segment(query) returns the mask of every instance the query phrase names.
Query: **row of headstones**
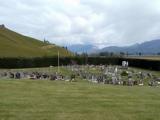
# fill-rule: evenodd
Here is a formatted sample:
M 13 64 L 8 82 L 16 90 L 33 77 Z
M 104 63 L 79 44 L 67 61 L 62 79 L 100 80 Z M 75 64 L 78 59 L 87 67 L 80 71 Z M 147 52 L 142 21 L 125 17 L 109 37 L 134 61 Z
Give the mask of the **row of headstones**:
M 92 76 L 92 79 L 88 79 L 90 82 L 97 83 L 109 84 L 116 85 L 123 85 L 132 86 L 136 85 L 143 86 L 144 85 L 144 81 L 142 80 L 133 80 L 132 78 L 128 78 L 128 80 L 123 80 L 120 78 L 115 77 L 109 78 L 108 79 L 104 76 L 97 76 L 99 77 Z M 149 86 L 156 86 L 160 85 L 160 78 L 154 78 L 156 79 L 151 79 L 148 83 Z
M 139 73 L 133 73 L 128 71 L 128 78 L 130 79 L 136 77 L 140 80 L 138 81 L 142 80 L 146 78 L 152 79 L 153 78 L 155 79 L 156 77 L 150 73 L 141 72 Z M 119 77 L 117 78 L 121 77 L 120 74 L 122 72 L 121 67 L 114 67 L 116 66 L 112 67 L 114 66 L 109 66 L 104 69 L 106 69 L 104 73 L 104 75 L 111 76 L 113 77 L 115 74 Z M 93 74 L 93 78 L 91 74 L 86 72 L 87 71 L 81 71 L 80 67 L 78 68 L 76 67 L 75 69 L 72 65 L 72 71 L 80 72 L 77 74 L 81 74 L 79 75 L 84 79 L 88 78 L 86 79 L 92 79 L 90 78 L 97 79 L 95 78 L 94 78 L 95 74 L 94 76 Z M 125 64 L 129 65 L 128 64 L 127 61 Z M 93 69 L 95 66 L 92 66 Z M 92 80 L 95 81 L 97 80 Z M 97 81 L 99 81 L 98 79 Z
M 157 85 L 158 83 L 156 76 L 155 76 L 150 73 L 141 72 L 137 73 L 134 71 L 128 71 L 128 79 L 127 81 L 123 80 L 121 80 L 121 76 L 120 73 L 125 70 L 129 70 L 128 69 L 129 64 L 128 61 L 123 61 L 122 64 L 122 66 L 109 66 L 99 65 L 101 66 L 92 65 L 82 66 L 84 67 L 77 65 L 71 66 L 67 66 L 68 69 L 77 74 L 73 75 L 75 79 L 75 76 L 80 76 L 80 78 L 89 80 L 90 81 L 97 83 L 114 84 L 120 84 L 132 86 L 133 85 L 141 85 L 145 84 L 143 82 L 145 78 L 151 79 L 148 84 L 152 86 Z M 93 68 L 98 69 L 96 68 L 103 70 L 102 75 L 98 75 L 90 73 L 84 69 L 90 69 L 88 68 Z M 112 78 L 109 80 L 104 77 L 104 76 L 104 75 L 108 77 L 110 76 Z M 136 77 L 140 80 L 133 80 L 131 79 L 135 77 Z M 117 76 L 117 77 L 115 76 L 116 74 Z
M 89 81 L 95 83 L 111 84 L 116 85 L 130 85 L 128 86 L 137 85 L 142 85 L 143 84 L 142 80 L 136 81 L 137 80 L 132 80 L 130 77 L 127 81 L 123 80 L 122 80 L 121 76 L 117 76 L 119 77 L 115 76 L 109 77 L 105 75 L 98 75 L 100 76 L 93 75 L 92 78 L 88 78 Z
M 36 72 L 28 73 L 23 72 L 19 73 L 20 72 L 12 73 L 10 71 L 10 78 L 14 78 L 18 79 L 22 78 L 39 79 L 49 79 L 53 80 L 62 79 L 68 79 L 66 80 L 71 79 L 69 80 L 74 79 L 75 79 L 76 75 L 72 74 L 71 76 L 67 76 L 65 77 L 60 75 L 54 74 L 44 74 Z M 75 66 L 77 67 L 71 66 L 66 66 L 71 69 L 72 67 L 73 73 L 75 72 L 79 74 L 78 76 L 79 76 L 83 79 L 88 79 L 100 83 L 98 82 L 104 81 L 102 76 L 97 75 L 99 76 L 86 72 L 88 71 L 82 71 L 81 66 Z M 113 78 L 111 79 L 119 79 L 121 76 L 118 74 L 121 72 L 121 68 L 117 67 L 107 66 L 109 67 L 101 66 L 88 66 L 92 68 L 93 68 L 97 67 L 95 68 L 101 68 L 106 69 L 107 73 L 104 75 L 110 76 Z M 152 74 L 146 73 L 140 73 L 136 74 L 130 73 L 131 74 L 127 76 L 130 78 L 132 78 L 133 75 L 135 75 L 139 76 L 140 79 L 142 79 L 147 76 L 150 76 L 148 77 L 152 78 Z M 122 82 L 115 80 L 115 83 L 114 81 L 114 80 L 111 83 L 115 84 L 120 83 Z M 116 72 L 118 76 L 117 78 L 114 78 Z M 5 77 L 5 74 L 7 74 L 7 73 L 3 73 Z M 106 83 L 108 83 L 107 80 Z
M 144 82 L 144 78 L 149 78 L 151 79 L 148 84 L 148 85 L 153 86 L 160 84 L 158 80 L 159 79 L 160 79 L 154 76 L 150 73 L 142 73 L 144 72 L 137 73 L 133 75 L 134 74 L 130 74 L 128 75 L 128 79 L 127 81 L 123 80 L 122 80 L 120 75 L 115 76 L 115 73 L 112 73 L 108 75 L 109 74 L 105 75 L 96 75 L 89 73 L 85 73 L 85 71 L 82 75 L 81 73 L 81 77 L 84 79 L 87 79 L 92 82 L 99 83 L 109 84 L 120 85 L 129 85 L 127 86 L 140 85 L 140 86 L 144 85 L 143 80 Z M 139 80 L 132 80 L 132 79 L 134 75 L 137 75 L 137 78 L 139 78 Z M 112 76 L 111 79 L 106 79 L 107 77 L 109 78 L 109 76 Z
M 14 72 L 1 72 L 0 74 L 0 78 L 9 78 L 13 79 L 11 78 L 20 79 L 22 77 L 22 73 L 18 72 L 12 73 Z
M 137 72 L 137 73 L 134 71 L 125 70 L 130 78 L 135 77 L 142 79 L 144 79 L 151 78 L 149 79 L 154 78 L 157 76 L 150 74 L 152 73 L 144 72 Z M 103 73 L 106 75 L 110 75 L 115 74 L 119 75 L 123 72 L 121 71 L 125 71 L 119 67 L 108 67 L 108 69 L 107 67 Z
M 4 72 L 0 73 L 0 78 L 4 78 L 8 79 L 6 78 L 11 79 L 43 79 L 58 80 L 63 80 L 64 78 L 64 76 L 63 75 L 59 75 L 55 73 L 51 74 L 36 72 L 30 72 L 32 73 L 28 72 Z
M 122 80 L 121 76 L 117 74 L 117 77 L 115 73 L 112 73 L 108 75 L 107 73 L 107 75 L 101 74 L 103 75 L 98 75 L 84 71 L 78 71 L 76 70 L 78 74 L 78 77 L 79 75 L 82 79 L 86 79 L 90 81 L 90 82 L 99 83 L 109 84 L 118 85 L 126 85 L 131 86 L 136 85 L 143 86 L 144 84 L 144 78 L 149 78 L 151 79 L 148 83 L 149 86 L 156 86 L 160 84 L 160 78 L 158 78 L 154 76 L 150 73 L 144 73 L 142 72 L 134 74 L 130 74 L 128 75 L 128 79 L 126 80 Z M 134 80 L 132 79 L 134 75 L 137 75 L 137 78 L 139 78 L 139 80 Z
M 122 63 L 122 67 L 118 66 L 103 66 L 105 65 L 97 66 L 93 65 L 81 66 L 75 65 L 77 66 L 67 66 L 67 68 L 71 70 L 77 74 L 73 76 L 80 76 L 80 78 L 89 80 L 90 81 L 97 83 L 102 83 L 100 82 L 107 84 L 116 84 L 131 85 L 129 86 L 136 85 L 143 85 L 144 83 L 143 84 L 144 79 L 151 79 L 149 83 L 148 84 L 152 86 L 153 85 L 157 83 L 158 83 L 157 80 L 156 76 L 152 75 L 151 73 L 147 73 L 143 72 L 136 73 L 136 71 L 127 71 L 128 73 L 128 80 L 121 80 L 121 76 L 122 77 L 120 73 L 125 70 L 128 70 L 128 66 L 128 62 L 127 61 L 123 61 Z M 102 75 L 98 75 L 90 73 L 84 69 L 86 68 L 99 68 L 103 70 Z M 111 79 L 109 80 L 104 77 L 104 75 L 108 77 L 111 77 Z M 137 80 L 133 80 L 131 79 L 135 77 L 139 79 Z M 127 68 L 127 69 L 123 69 L 126 68 Z
M 66 66 L 63 67 L 65 67 L 69 70 L 74 71 L 78 71 L 82 70 L 82 71 L 90 69 L 97 69 L 104 70 L 106 66 L 104 65 L 83 65 L 85 66 L 77 65 L 70 65 Z

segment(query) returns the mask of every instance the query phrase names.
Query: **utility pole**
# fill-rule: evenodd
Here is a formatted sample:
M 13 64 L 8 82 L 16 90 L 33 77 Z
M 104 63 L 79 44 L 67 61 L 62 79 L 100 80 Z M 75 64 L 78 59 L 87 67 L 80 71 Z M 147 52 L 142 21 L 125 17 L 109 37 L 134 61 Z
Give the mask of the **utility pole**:
M 58 74 L 59 72 L 59 62 L 60 64 L 59 59 L 59 50 L 58 53 Z
M 85 56 L 85 63 L 87 66 L 88 62 L 88 55 L 86 51 Z

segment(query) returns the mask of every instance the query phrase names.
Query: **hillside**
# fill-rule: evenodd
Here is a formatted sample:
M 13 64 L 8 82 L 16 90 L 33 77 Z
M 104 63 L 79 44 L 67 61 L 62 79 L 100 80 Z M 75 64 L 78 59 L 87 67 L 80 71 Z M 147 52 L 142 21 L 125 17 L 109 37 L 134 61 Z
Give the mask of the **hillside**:
M 131 46 L 123 47 L 112 46 L 104 48 L 98 52 L 113 52 L 117 53 L 122 52 L 127 52 L 131 54 L 135 54 L 141 52 L 142 54 L 146 54 L 147 55 L 160 53 L 160 39 L 155 40 L 149 41 L 139 44 L 136 44 Z
M 63 56 L 71 56 L 72 54 L 72 53 L 63 48 L 60 47 L 52 44 L 45 43 L 36 39 L 22 35 L 11 30 L 2 25 L 0 25 L 0 57 L 35 57 L 52 56 L 56 56 L 58 51 L 59 51 L 60 55 Z

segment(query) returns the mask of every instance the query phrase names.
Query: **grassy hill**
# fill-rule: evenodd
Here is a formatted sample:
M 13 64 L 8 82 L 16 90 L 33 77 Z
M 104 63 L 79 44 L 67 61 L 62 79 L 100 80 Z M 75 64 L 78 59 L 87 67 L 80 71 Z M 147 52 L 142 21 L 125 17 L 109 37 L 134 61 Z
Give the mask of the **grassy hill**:
M 10 30 L 4 27 L 0 27 L 0 57 L 35 57 L 52 56 L 56 56 L 58 51 L 59 51 L 61 56 L 71 56 L 72 54 L 72 53 L 63 48 L 59 47 L 60 46 L 53 45 L 46 43 L 43 42 L 33 38 L 25 36 Z

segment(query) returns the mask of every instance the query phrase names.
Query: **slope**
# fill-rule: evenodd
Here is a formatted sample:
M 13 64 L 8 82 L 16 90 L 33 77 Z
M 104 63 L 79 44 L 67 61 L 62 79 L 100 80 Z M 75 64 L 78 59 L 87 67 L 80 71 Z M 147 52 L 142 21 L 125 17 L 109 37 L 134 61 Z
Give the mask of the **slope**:
M 58 51 L 59 51 L 61 56 L 71 56 L 72 54 L 72 53 L 61 47 L 51 44 L 45 43 L 36 39 L 29 37 L 25 36 L 10 30 L 5 27 L 0 27 L 0 57 L 37 57 L 52 56 L 56 56 Z

